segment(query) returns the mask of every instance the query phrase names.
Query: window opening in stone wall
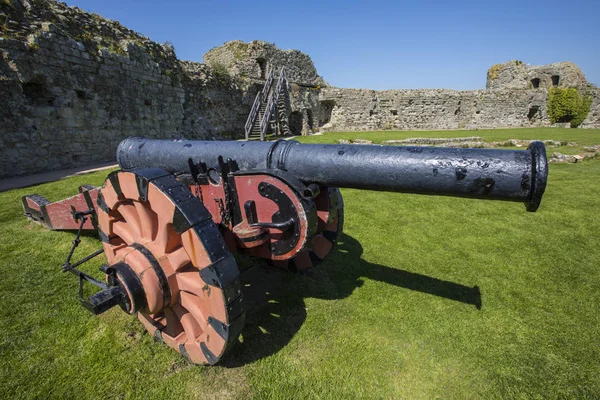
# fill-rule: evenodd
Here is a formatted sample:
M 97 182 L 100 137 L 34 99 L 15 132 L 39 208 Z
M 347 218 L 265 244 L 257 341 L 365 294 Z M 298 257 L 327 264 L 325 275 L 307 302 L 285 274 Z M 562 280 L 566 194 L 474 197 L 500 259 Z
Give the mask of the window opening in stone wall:
M 554 75 L 551 77 L 552 81 L 552 85 L 554 86 L 558 86 L 560 78 L 559 75 Z
M 319 126 L 321 126 L 330 122 L 332 114 L 332 112 L 335 106 L 335 102 L 332 100 L 325 100 L 320 102 L 321 113 L 321 117 L 319 120 Z
M 540 80 L 539 78 L 535 78 L 531 80 L 531 81 L 533 88 L 539 88 L 540 84 Z
M 303 120 L 303 116 L 301 112 L 299 111 L 295 111 L 290 114 L 289 119 L 289 127 L 292 134 L 297 135 L 301 135 L 302 131 Z
M 39 105 L 45 105 L 52 106 L 54 105 L 55 97 L 50 91 L 47 86 L 46 79 L 42 76 L 37 76 L 29 81 L 22 84 L 23 93 L 32 104 Z
M 541 118 L 540 111 L 540 107 L 538 106 L 531 106 L 527 115 L 528 120 L 531 122 L 538 120 Z
M 257 58 L 256 60 L 259 66 L 260 70 L 260 77 L 261 79 L 265 79 L 266 77 L 267 63 L 265 59 L 263 58 Z
M 394 109 L 392 109 L 391 111 L 390 109 L 391 115 L 396 116 L 398 115 L 398 111 Z

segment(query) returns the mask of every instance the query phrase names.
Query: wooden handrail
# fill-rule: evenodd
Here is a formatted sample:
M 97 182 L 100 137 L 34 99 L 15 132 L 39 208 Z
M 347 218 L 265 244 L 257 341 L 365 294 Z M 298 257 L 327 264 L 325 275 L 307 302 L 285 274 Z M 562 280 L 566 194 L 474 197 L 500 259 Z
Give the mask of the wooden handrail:
M 269 97 L 265 110 L 265 112 L 260 123 L 261 140 L 264 140 L 268 127 L 269 122 L 279 98 L 283 85 L 287 84 L 287 80 L 284 67 L 282 67 L 280 73 L 276 87 Z
M 255 120 L 259 110 L 261 101 L 260 102 L 262 92 L 257 93 L 257 94 L 250 112 L 245 125 L 245 136 L 246 140 L 248 140 Z
M 273 69 L 271 69 L 268 75 L 263 89 L 262 102 L 264 102 L 265 101 L 270 89 L 271 84 L 273 80 Z

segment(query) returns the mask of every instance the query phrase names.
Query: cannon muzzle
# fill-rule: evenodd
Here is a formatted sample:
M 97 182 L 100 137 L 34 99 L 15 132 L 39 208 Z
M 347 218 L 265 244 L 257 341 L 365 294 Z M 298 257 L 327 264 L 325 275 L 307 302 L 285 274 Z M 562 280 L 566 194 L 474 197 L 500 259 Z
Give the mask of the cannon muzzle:
M 234 160 L 241 171 L 285 170 L 307 185 L 313 184 L 335 187 L 464 197 L 524 202 L 528 211 L 537 211 L 546 185 L 548 169 L 545 146 L 540 142 L 532 142 L 527 150 L 506 150 L 428 147 L 405 147 L 370 145 L 301 144 L 294 140 L 270 142 L 169 140 L 155 140 L 133 137 L 121 142 L 117 150 L 117 161 L 123 170 L 154 167 L 176 174 L 189 172 L 189 160 L 205 163 L 209 168 L 219 169 L 219 158 Z

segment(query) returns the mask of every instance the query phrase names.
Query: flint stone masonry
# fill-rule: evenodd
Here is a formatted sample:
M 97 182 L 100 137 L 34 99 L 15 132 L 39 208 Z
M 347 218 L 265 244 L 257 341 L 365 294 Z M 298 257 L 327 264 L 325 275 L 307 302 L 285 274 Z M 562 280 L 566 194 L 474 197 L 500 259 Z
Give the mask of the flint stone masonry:
M 497 64 L 493 66 L 488 70 L 486 86 L 487 89 L 529 89 L 559 87 L 566 87 L 585 88 L 588 83 L 582 71 L 574 64 L 570 62 L 563 62 L 555 63 L 543 66 L 530 66 L 521 61 L 516 60 L 512 60 L 501 64 Z
M 463 91 L 428 89 L 418 90 L 394 90 L 380 91 L 356 89 L 325 88 L 320 91 L 319 101 L 323 106 L 320 111 L 319 120 L 322 131 L 357 130 L 422 129 L 465 129 L 507 127 L 540 126 L 549 125 L 546 109 L 547 92 L 543 91 L 516 91 L 512 90 L 494 91 L 483 90 Z
M 226 77 L 220 77 L 208 66 L 198 63 L 182 62 L 176 58 L 172 46 L 158 44 L 114 22 L 53 1 L 36 0 L 35 7 L 23 0 L 0 3 L 0 17 L 17 22 L 0 36 L 0 178 L 74 167 L 99 162 L 114 160 L 116 147 L 121 140 L 129 136 L 143 136 L 155 138 L 173 138 L 220 139 L 240 137 L 256 90 Z
M 321 130 L 453 129 L 550 126 L 547 110 L 548 87 L 575 87 L 593 98 L 590 113 L 580 127 L 587 128 L 600 127 L 600 90 L 587 82 L 582 72 L 573 63 L 559 63 L 533 68 L 521 62 L 512 61 L 494 66 L 488 72 L 487 90 L 461 91 L 436 89 L 380 91 L 329 87 L 317 71 L 309 56 L 296 50 L 280 50 L 273 43 L 232 41 L 207 51 L 201 63 L 177 60 L 173 45 L 156 43 L 116 22 L 52 0 L 1 0 L 0 5 L 0 178 L 74 167 L 114 160 L 117 144 L 127 136 L 143 136 L 154 138 L 230 139 L 244 138 L 244 125 L 253 102 L 270 71 L 278 72 L 284 66 L 289 80 L 290 103 L 277 112 L 286 116 L 291 133 L 305 135 Z
M 297 50 L 280 50 L 273 44 L 261 41 L 255 41 L 248 43 L 238 40 L 225 43 L 208 51 L 203 57 L 203 62 L 215 69 L 227 70 L 227 74 L 247 79 L 253 79 L 264 80 L 272 69 L 276 74 L 281 67 L 285 67 L 288 81 L 302 85 L 311 86 L 326 86 L 325 80 L 318 75 L 311 58 L 307 55 Z

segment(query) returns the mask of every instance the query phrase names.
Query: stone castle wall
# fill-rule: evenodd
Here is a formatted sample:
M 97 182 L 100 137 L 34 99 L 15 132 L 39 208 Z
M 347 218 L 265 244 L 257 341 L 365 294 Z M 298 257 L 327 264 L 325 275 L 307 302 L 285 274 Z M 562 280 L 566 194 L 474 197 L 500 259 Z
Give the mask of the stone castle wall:
M 243 127 L 253 99 L 253 92 L 226 77 L 217 77 L 211 69 L 203 64 L 178 61 L 171 46 L 157 44 L 115 22 L 54 2 L 37 1 L 35 7 L 22 0 L 13 0 L 11 4 L 1 3 L 0 15 L 11 21 L 0 39 L 0 162 L 0 178 L 66 168 L 115 159 L 115 150 L 120 141 L 129 136 L 143 136 L 155 138 L 172 138 L 181 137 L 203 139 L 233 138 L 243 136 Z
M 464 91 L 442 90 L 394 90 L 380 91 L 357 89 L 323 88 L 319 95 L 319 106 L 315 112 L 318 116 L 319 128 L 324 131 L 338 131 L 406 129 L 471 129 L 482 128 L 551 126 L 547 111 L 547 89 L 513 90 L 484 90 Z M 600 90 L 593 89 L 594 101 L 590 112 L 582 127 L 600 127 Z
M 574 87 L 582 89 L 589 85 L 582 71 L 574 64 L 570 62 L 562 62 L 541 66 L 530 66 L 519 60 L 512 60 L 504 63 L 493 65 L 488 71 L 486 85 L 486 89 L 530 89 L 560 87 Z
M 600 128 L 600 88 L 592 88 L 587 91 L 592 97 L 592 102 L 589 113 L 587 117 L 580 126 L 580 128 L 589 128 L 587 129 L 596 128 Z
M 414 90 L 389 90 L 381 91 L 358 89 L 324 88 L 319 92 L 319 105 L 312 112 L 318 115 L 318 129 L 326 131 L 357 130 L 424 129 L 475 129 L 479 128 L 552 126 L 547 113 L 548 89 L 555 87 L 574 87 L 593 97 L 590 113 L 580 127 L 587 128 L 600 127 L 600 90 L 587 82 L 582 72 L 575 64 L 568 62 L 557 63 L 544 66 L 530 66 L 515 60 L 493 66 L 488 71 L 486 90 L 461 91 L 432 89 Z
M 314 64 L 309 56 L 297 50 L 280 50 L 273 44 L 261 41 L 255 41 L 248 43 L 237 40 L 225 43 L 208 51 L 203 57 L 203 62 L 214 68 L 225 68 L 230 75 L 248 79 L 265 79 L 270 71 L 278 72 L 280 68 L 285 67 L 288 81 L 302 85 L 309 86 L 325 86 L 325 81 L 318 75 Z

